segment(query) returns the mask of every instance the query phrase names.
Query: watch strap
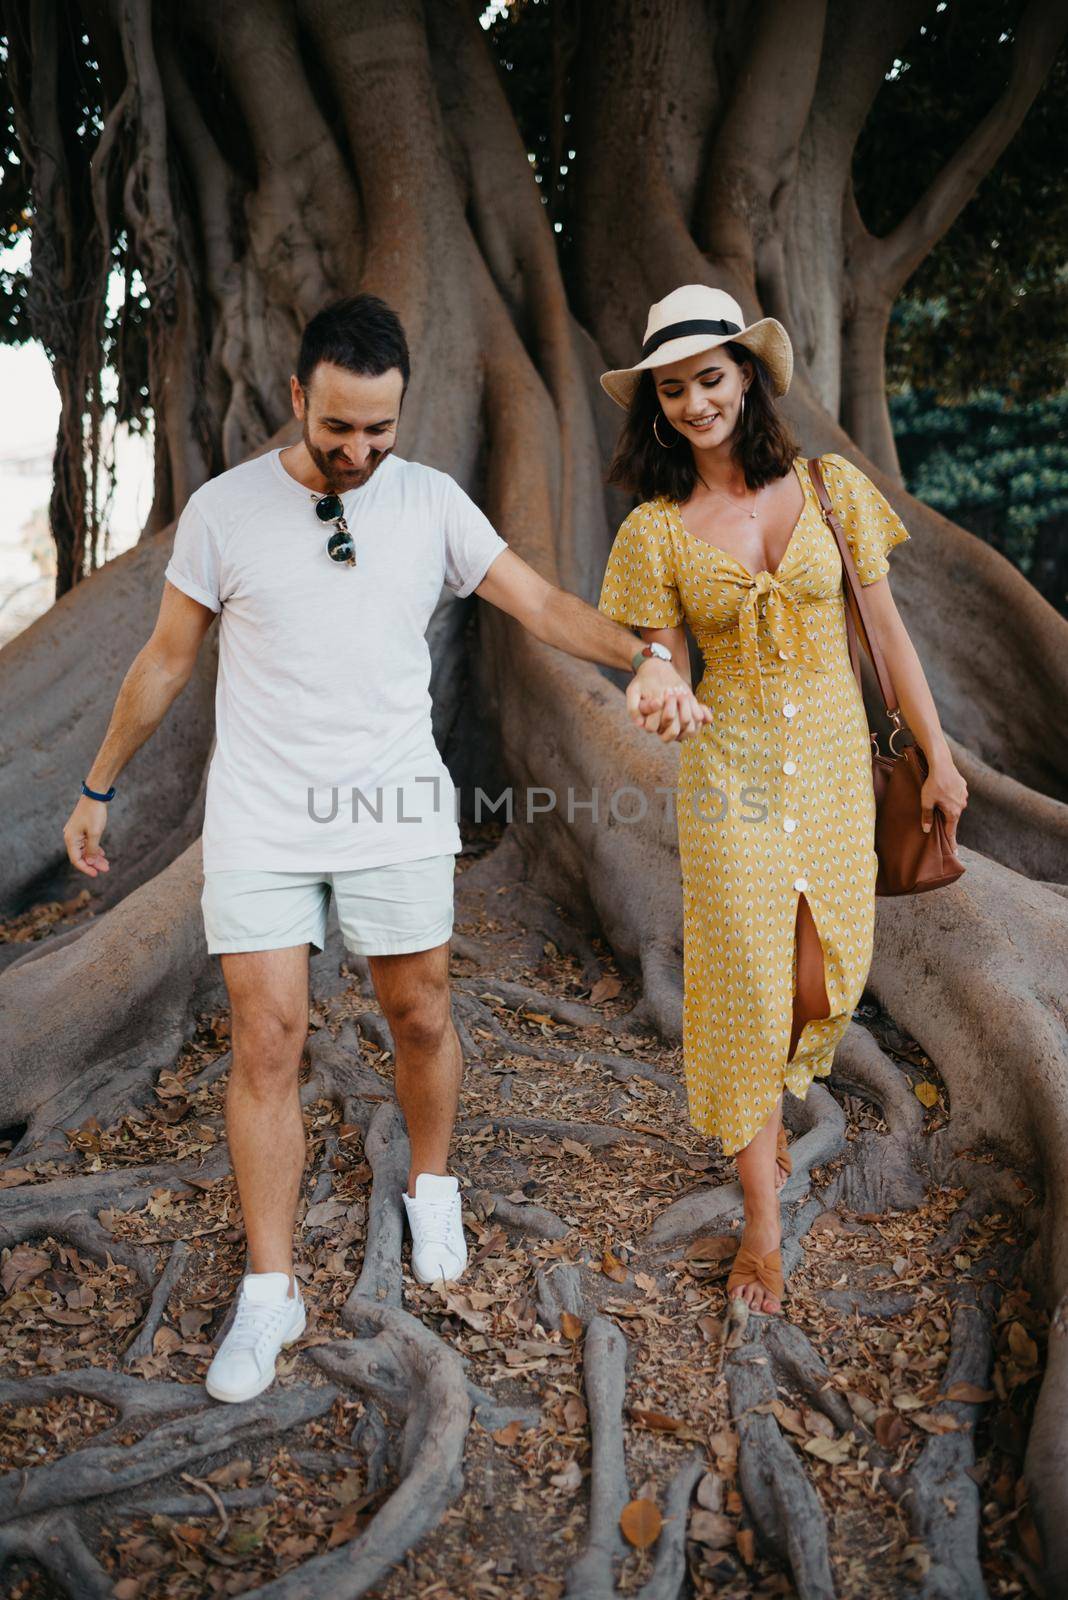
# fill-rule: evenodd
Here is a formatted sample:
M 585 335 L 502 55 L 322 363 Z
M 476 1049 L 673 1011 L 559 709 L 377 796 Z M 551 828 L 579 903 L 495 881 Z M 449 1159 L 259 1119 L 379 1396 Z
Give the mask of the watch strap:
M 663 645 L 647 643 L 633 655 L 631 664 L 633 672 L 637 672 L 643 660 L 652 659 L 662 660 L 666 662 L 671 661 L 670 653 Z

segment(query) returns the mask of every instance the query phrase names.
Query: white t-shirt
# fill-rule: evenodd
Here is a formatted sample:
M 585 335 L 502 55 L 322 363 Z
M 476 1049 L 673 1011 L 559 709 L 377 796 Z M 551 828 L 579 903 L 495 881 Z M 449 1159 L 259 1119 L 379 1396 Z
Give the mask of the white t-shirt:
M 201 604 L 221 613 L 216 708 L 216 746 L 209 772 L 203 840 L 204 869 L 333 870 L 381 865 L 461 850 L 454 787 L 435 744 L 431 726 L 430 655 L 425 634 L 444 584 L 460 597 L 473 592 L 506 544 L 462 488 L 443 472 L 389 454 L 366 483 L 342 495 L 358 565 L 333 562 L 325 547 L 337 524 L 322 523 L 314 512 L 315 494 L 292 478 L 273 450 L 209 480 L 191 496 L 179 521 L 165 578 Z

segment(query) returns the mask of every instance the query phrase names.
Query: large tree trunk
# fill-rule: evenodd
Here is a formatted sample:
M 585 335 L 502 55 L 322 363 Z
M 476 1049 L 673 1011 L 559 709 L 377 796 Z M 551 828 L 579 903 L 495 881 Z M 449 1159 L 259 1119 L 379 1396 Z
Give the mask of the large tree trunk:
M 573 304 L 519 134 L 478 27 L 460 1 L 193 0 L 181 12 L 120 0 L 91 13 L 110 59 L 121 58 L 131 164 L 124 221 L 153 269 L 153 383 L 165 392 L 165 517 L 211 472 L 292 435 L 285 390 L 301 321 L 332 293 L 363 288 L 383 294 L 403 316 L 415 358 L 401 453 L 446 468 L 476 496 L 509 544 L 545 576 L 595 600 L 620 503 L 603 490 L 603 462 L 619 417 L 595 384 L 598 370 L 632 360 L 648 303 L 684 281 L 713 282 L 734 292 L 748 312 L 780 315 L 796 337 L 798 370 L 787 408 L 806 451 L 842 450 L 874 476 L 915 535 L 895 559 L 893 586 L 974 799 L 961 828 L 969 874 L 939 895 L 880 904 L 871 988 L 900 1028 L 922 1044 L 951 1090 L 953 1149 L 984 1140 L 1043 1190 L 1029 1281 L 1062 1326 L 1068 1305 L 1068 1059 L 1062 1003 L 1068 984 L 1068 754 L 1058 732 L 1068 684 L 1067 625 L 1002 557 L 901 490 L 878 417 L 877 338 L 861 354 L 849 328 L 850 152 L 882 74 L 922 6 L 839 5 L 590 3 L 582 8 L 580 149 Z M 6 1046 L 0 1076 L 9 1121 L 26 1128 L 8 1164 L 66 1160 L 61 1129 L 142 1102 L 219 986 L 200 929 L 198 832 L 211 739 L 213 648 L 163 726 L 122 777 L 107 836 L 116 866 L 90 889 L 93 916 L 17 955 L 0 982 Z M 4 905 L 12 914 L 84 886 L 65 865 L 60 832 L 128 663 L 151 629 L 173 530 L 169 525 L 80 585 L 2 653 Z M 672 787 L 677 755 L 635 735 L 611 676 L 539 645 L 502 614 L 446 598 L 432 624 L 436 730 L 455 772 L 492 790 L 496 777 L 565 794 Z M 651 805 L 644 823 L 608 828 L 584 810 L 512 823 L 496 869 L 512 894 L 518 877 L 572 914 L 553 929 L 590 969 L 592 935 L 602 935 L 641 987 L 631 1026 L 650 1022 L 670 1041 L 681 1033 L 681 900 L 676 836 L 667 808 Z M 1064 1337 L 1054 1340 L 1028 1464 L 1052 1588 L 1068 1580 L 1068 1481 L 1056 1419 L 1068 1404 Z M 380 1339 L 399 1386 L 452 1397 L 440 1415 L 461 1434 L 435 1444 L 458 1472 L 466 1420 L 448 1359 L 354 1293 L 349 1327 Z M 365 1080 L 334 1063 L 333 1090 L 386 1164 L 398 1147 L 388 1119 L 370 1127 Z M 781 1539 L 801 1593 L 824 1593 L 818 1558 Z M 364 1593 L 325 1555 L 300 1592 Z M 754 1478 L 743 1480 L 755 1524 L 780 1549 Z M 615 1371 L 612 1336 L 593 1321 L 586 1351 Z M 417 1539 L 448 1504 L 444 1488 L 410 1525 Z M 950 1155 L 923 1168 L 938 1183 L 961 1174 Z M 829 1110 L 810 1134 L 829 1160 Z M 44 1537 L 23 1528 L 11 1548 L 37 1550 Z

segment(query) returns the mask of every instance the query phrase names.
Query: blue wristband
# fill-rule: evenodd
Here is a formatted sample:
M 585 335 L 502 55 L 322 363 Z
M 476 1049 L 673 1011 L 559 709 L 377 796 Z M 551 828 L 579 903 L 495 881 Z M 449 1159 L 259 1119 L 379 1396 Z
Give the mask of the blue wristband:
M 116 790 L 112 785 L 106 793 L 100 793 L 89 789 L 83 780 L 81 787 L 82 794 L 97 801 L 108 802 L 115 796 Z

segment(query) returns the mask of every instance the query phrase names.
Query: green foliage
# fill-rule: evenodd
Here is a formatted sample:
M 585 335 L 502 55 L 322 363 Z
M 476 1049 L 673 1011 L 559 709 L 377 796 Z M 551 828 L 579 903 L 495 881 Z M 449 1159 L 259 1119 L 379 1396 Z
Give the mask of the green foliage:
M 119 229 L 110 243 L 111 276 L 100 341 L 102 388 L 114 420 L 138 431 L 144 428 L 150 414 L 148 381 L 146 324 L 149 303 L 125 230 Z M 34 223 L 28 169 L 20 151 L 7 75 L 0 69 L 0 223 L 3 246 L 14 251 L 8 266 L 0 269 L 0 343 L 19 344 L 38 335 L 32 320 L 31 266 L 28 258 Z M 84 204 L 89 204 L 88 171 L 103 126 L 102 93 L 98 66 L 89 36 L 78 31 L 70 21 L 64 33 L 59 68 L 65 114 L 61 120 L 67 168 L 72 180 L 82 186 Z M 8 61 L 7 39 L 0 35 L 0 68 Z
M 918 268 L 893 315 L 887 353 L 889 386 L 908 384 L 935 391 L 944 400 L 967 399 L 974 391 L 995 388 L 1024 403 L 1059 391 L 1068 381 L 1068 170 L 1058 152 L 1068 148 L 1068 49 L 1062 49 L 1015 137 L 951 228 Z M 1025 0 L 949 0 L 933 7 L 885 81 L 857 143 L 853 176 L 859 209 L 868 229 L 885 236 L 907 215 L 961 144 L 997 101 L 1009 78 L 1015 25 Z
M 917 270 L 892 319 L 887 355 L 889 384 L 937 390 L 946 400 L 963 399 L 977 389 L 996 387 L 1023 402 L 1056 392 L 1068 381 L 1068 171 L 1056 152 L 1068 148 L 1068 54 L 1062 49 L 1020 129 L 952 227 Z M 1009 79 L 1016 26 L 1026 0 L 932 0 L 926 18 L 892 66 L 858 140 L 852 175 L 865 225 L 881 237 L 904 218 L 1002 93 Z M 582 0 L 501 0 L 495 7 L 473 0 L 476 15 L 486 18 L 487 36 L 557 236 L 564 278 L 568 281 L 575 168 L 583 160 L 573 113 L 578 92 L 574 69 Z
M 890 398 L 891 416 L 905 480 L 912 493 L 996 547 L 1036 584 L 1052 603 L 1065 610 L 1066 558 L 1068 551 L 1068 390 L 1024 404 L 1014 404 L 1001 393 L 983 390 L 966 403 L 945 405 L 934 390 L 906 389 Z

